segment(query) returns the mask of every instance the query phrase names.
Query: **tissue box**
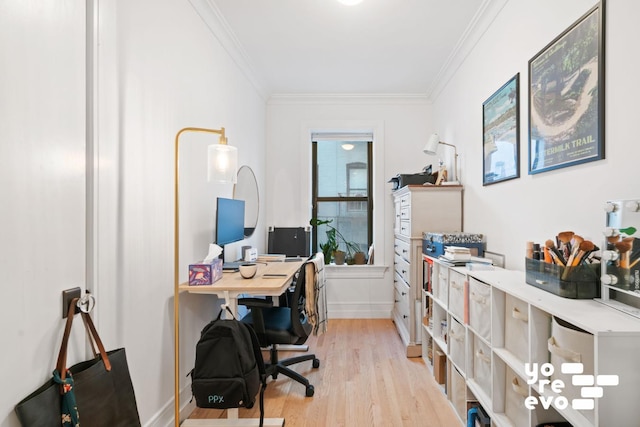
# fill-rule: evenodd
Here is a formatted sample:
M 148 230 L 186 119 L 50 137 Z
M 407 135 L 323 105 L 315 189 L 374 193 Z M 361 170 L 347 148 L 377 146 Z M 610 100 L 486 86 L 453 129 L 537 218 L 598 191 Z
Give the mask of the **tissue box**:
M 189 264 L 189 285 L 211 285 L 221 278 L 223 274 L 222 268 L 223 264 L 222 259 L 216 258 L 210 263 Z

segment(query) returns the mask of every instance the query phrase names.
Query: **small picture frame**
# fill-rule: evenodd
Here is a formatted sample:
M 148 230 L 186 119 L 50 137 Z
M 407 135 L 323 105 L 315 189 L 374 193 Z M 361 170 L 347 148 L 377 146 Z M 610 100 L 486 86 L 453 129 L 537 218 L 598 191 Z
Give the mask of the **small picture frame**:
M 520 175 L 519 159 L 520 155 L 519 80 L 519 73 L 510 79 L 483 103 L 483 186 L 518 178 Z

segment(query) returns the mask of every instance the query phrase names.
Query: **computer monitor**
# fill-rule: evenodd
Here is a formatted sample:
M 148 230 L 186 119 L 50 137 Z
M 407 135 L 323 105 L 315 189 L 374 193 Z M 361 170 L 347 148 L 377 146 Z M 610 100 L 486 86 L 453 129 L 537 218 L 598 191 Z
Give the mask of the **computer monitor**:
M 244 238 L 244 219 L 245 201 L 218 197 L 217 202 L 216 220 L 215 241 L 218 246 L 223 246 L 227 244 L 243 240 Z

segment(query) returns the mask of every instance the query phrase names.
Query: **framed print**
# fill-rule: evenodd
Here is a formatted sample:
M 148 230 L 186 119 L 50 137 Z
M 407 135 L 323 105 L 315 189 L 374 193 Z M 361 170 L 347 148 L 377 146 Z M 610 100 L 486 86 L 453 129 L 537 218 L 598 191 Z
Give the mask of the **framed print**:
M 520 139 L 519 122 L 519 72 L 483 103 L 483 186 L 516 178 L 520 176 L 519 159 L 519 143 Z
M 529 61 L 529 174 L 533 174 L 592 161 L 604 159 L 604 0 L 600 4 L 595 6 Z

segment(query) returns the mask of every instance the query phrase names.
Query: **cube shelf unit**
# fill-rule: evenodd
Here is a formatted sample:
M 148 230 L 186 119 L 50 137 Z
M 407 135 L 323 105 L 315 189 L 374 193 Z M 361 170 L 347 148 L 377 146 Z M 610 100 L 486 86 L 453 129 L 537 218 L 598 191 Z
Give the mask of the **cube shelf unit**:
M 640 399 L 640 371 L 637 367 L 637 359 L 640 355 L 640 320 L 592 300 L 565 299 L 526 284 L 524 272 L 499 269 L 481 271 L 451 266 L 424 255 L 424 262 L 432 261 L 430 286 L 422 290 L 423 325 L 422 330 L 423 357 L 428 367 L 436 374 L 434 363 L 438 350 L 446 357 L 446 378 L 440 378 L 442 388 L 460 419 L 462 425 L 466 425 L 467 409 L 478 403 L 490 417 L 492 426 L 532 427 L 542 423 L 567 421 L 576 427 L 640 426 L 635 408 Z M 586 375 L 591 374 L 597 382 L 599 375 L 618 376 L 619 384 L 601 387 L 602 397 L 592 399 L 594 408 L 590 410 L 572 409 L 572 400 L 579 397 L 580 388 L 571 384 L 570 377 L 560 373 L 555 347 L 569 342 L 560 332 L 577 335 L 581 339 L 576 361 L 584 361 Z M 529 385 L 525 363 L 542 365 L 551 362 L 556 370 L 550 379 L 562 379 L 566 386 L 559 394 L 537 383 Z M 532 411 L 523 406 L 527 397 L 552 403 L 546 410 L 539 402 Z M 559 397 L 565 397 L 569 404 L 565 407 Z

